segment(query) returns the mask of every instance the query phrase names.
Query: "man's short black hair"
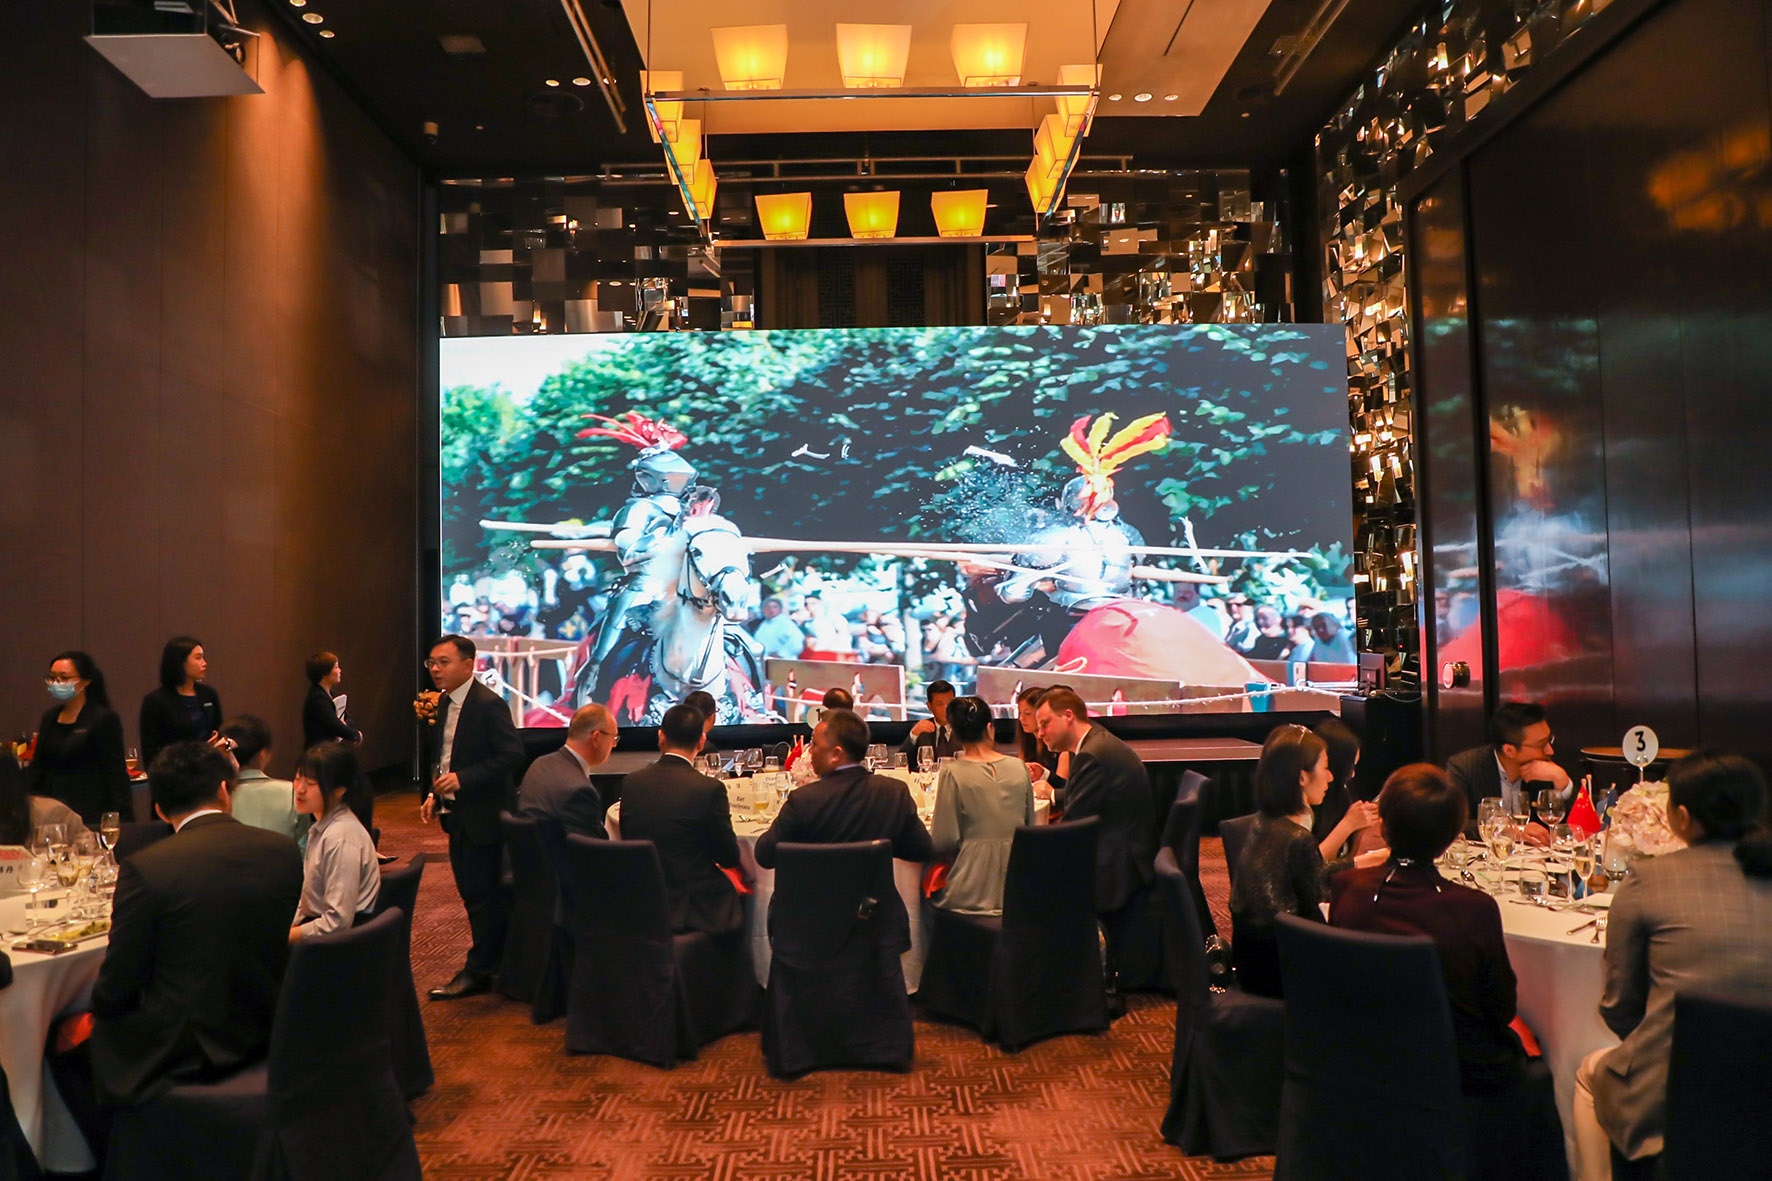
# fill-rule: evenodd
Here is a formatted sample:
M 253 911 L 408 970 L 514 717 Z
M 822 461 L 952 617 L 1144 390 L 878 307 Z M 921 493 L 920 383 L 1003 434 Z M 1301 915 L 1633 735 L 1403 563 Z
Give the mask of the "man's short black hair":
M 686 702 L 672 707 L 665 712 L 660 723 L 659 730 L 666 743 L 673 748 L 695 750 L 703 736 L 706 715 L 698 708 Z
M 681 704 L 694 708 L 702 714 L 704 722 L 710 718 L 717 718 L 718 707 L 715 698 L 709 693 L 703 690 L 696 690 L 687 695 Z
M 468 661 L 475 661 L 477 654 L 477 649 L 472 639 L 452 633 L 443 635 L 434 640 L 428 649 L 426 654 L 445 644 L 452 645 L 461 659 Z
M 929 683 L 926 688 L 926 701 L 930 701 L 937 695 L 944 693 L 951 695 L 956 693 L 955 685 L 944 679 L 938 679 Z
M 225 754 L 203 741 L 192 740 L 172 744 L 164 748 L 154 759 L 149 769 L 150 792 L 153 804 L 168 816 L 181 815 L 218 799 L 220 789 L 224 784 L 231 789 L 237 779 L 234 764 Z
M 1511 701 L 1501 705 L 1490 719 L 1489 728 L 1491 743 L 1498 748 L 1505 744 L 1520 745 L 1527 729 L 1546 720 L 1547 714 L 1544 707 L 1535 703 Z
M 219 730 L 221 737 L 233 740 L 235 760 L 243 767 L 249 764 L 272 745 L 272 734 L 267 722 L 253 715 L 240 714 L 228 719 Z
M 829 710 L 823 715 L 820 724 L 825 725 L 832 738 L 849 758 L 858 762 L 865 758 L 870 741 L 870 732 L 867 723 L 851 710 Z

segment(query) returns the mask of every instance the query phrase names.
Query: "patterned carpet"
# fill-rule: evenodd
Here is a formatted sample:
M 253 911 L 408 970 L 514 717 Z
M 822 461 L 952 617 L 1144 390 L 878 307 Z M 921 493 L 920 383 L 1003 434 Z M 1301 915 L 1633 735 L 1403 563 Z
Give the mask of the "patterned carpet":
M 732 1181 L 736 1179 L 982 1181 L 1005 1179 L 1267 1178 L 1269 1157 L 1226 1165 L 1181 1156 L 1156 1131 L 1167 1104 L 1174 1004 L 1157 996 L 1139 995 L 1106 1035 L 1055 1038 L 1012 1056 L 984 1044 L 970 1030 L 918 1019 L 916 1068 L 910 1073 L 818 1072 L 792 1082 L 774 1081 L 764 1071 L 756 1032 L 734 1035 L 705 1048 L 700 1059 L 668 1072 L 613 1058 L 565 1054 L 562 1023 L 532 1026 L 526 1007 L 495 996 L 423 1005 L 438 1085 L 413 1104 L 418 1145 L 428 1179 L 609 1179 L 619 1181 Z M 420 992 L 450 979 L 466 947 L 466 922 L 450 876 L 442 833 L 418 822 L 415 795 L 391 795 L 376 801 L 385 851 L 406 857 L 423 849 L 432 854 L 417 906 L 413 953 Z M 1228 885 L 1216 840 L 1202 848 L 1204 885 L 1222 924 Z

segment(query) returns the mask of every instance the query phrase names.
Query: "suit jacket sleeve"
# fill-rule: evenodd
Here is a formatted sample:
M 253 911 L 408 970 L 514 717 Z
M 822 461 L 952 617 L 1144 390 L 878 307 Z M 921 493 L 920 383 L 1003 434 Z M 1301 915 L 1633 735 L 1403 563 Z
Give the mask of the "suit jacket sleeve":
M 113 711 L 107 710 L 94 726 L 92 737 L 97 758 L 102 762 L 104 772 L 106 811 L 115 811 L 125 818 L 133 816 L 133 803 L 124 747 L 124 736 L 120 717 Z
M 330 696 L 320 687 L 316 686 L 311 689 L 304 702 L 304 730 L 311 740 L 330 738 L 348 742 L 357 742 L 360 737 L 359 732 L 345 723 L 339 716 Z
M 458 776 L 462 790 L 467 792 L 500 791 L 510 784 L 514 784 L 523 759 L 522 742 L 508 711 L 501 702 L 497 704 L 482 702 L 478 708 L 481 718 L 478 724 L 486 727 L 489 755 L 482 761 L 458 768 L 452 767 Z M 457 746 L 460 742 L 459 728 L 467 719 L 463 718 L 458 724 Z
M 706 830 L 709 844 L 708 855 L 713 864 L 725 868 L 737 868 L 741 865 L 740 852 L 735 834 L 732 828 L 730 811 L 725 793 L 721 790 L 708 793 L 708 813 L 706 819 Z
M 120 869 L 113 900 L 113 923 L 106 950 L 92 994 L 92 1012 L 100 1019 L 116 1019 L 134 1010 L 154 972 L 155 949 L 154 945 L 159 899 L 146 888 L 132 862 L 126 859 Z
M 1642 883 L 1639 875 L 1633 872 L 1619 885 L 1609 914 L 1604 961 L 1604 987 L 1600 1005 L 1600 1015 L 1608 1027 L 1621 1039 L 1629 1035 L 1643 1019 L 1647 1005 L 1649 977 L 1649 926 L 1641 904 Z
M 567 833 L 603 839 L 607 838 L 605 823 L 605 807 L 595 786 L 588 782 L 568 795 L 563 807 L 562 825 Z
M 1465 796 L 1467 803 L 1465 836 L 1475 839 L 1478 835 L 1477 801 L 1482 797 L 1483 784 L 1479 783 L 1474 768 L 1475 760 L 1466 756 L 1472 753 L 1468 751 L 1449 759 L 1446 769 L 1450 780 Z M 1475 748 L 1484 752 L 1487 748 Z
M 156 691 L 144 696 L 139 715 L 139 732 L 141 747 L 142 766 L 146 770 L 165 743 L 164 719 L 160 692 Z
M 774 853 L 777 843 L 782 841 L 793 842 L 796 822 L 796 794 L 790 794 L 769 829 L 758 838 L 753 851 L 758 865 L 763 868 L 773 868 L 775 863 Z

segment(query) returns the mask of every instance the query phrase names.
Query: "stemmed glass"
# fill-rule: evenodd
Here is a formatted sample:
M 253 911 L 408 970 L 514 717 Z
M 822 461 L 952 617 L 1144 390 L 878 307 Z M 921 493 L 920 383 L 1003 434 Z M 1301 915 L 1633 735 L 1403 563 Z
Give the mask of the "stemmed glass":
M 19 884 L 29 893 L 25 910 L 24 927 L 10 932 L 16 935 L 28 935 L 37 927 L 35 913 L 38 895 L 48 884 L 51 874 L 47 859 L 34 853 L 19 864 L 17 872 Z
M 99 837 L 106 851 L 114 849 L 120 834 L 120 814 L 116 812 L 107 812 L 102 815 L 100 824 Z
M 1560 824 L 1567 811 L 1567 804 L 1560 792 L 1554 789 L 1542 789 L 1537 794 L 1535 804 L 1539 820 L 1545 827 L 1553 829 Z
M 1630 847 L 1612 829 L 1608 829 L 1604 841 L 1604 846 L 1601 856 L 1601 867 L 1609 882 L 1613 887 L 1627 875 L 1630 867 Z
M 1495 817 L 1504 814 L 1501 797 L 1487 797 L 1479 801 L 1477 820 L 1479 831 L 1486 831 Z

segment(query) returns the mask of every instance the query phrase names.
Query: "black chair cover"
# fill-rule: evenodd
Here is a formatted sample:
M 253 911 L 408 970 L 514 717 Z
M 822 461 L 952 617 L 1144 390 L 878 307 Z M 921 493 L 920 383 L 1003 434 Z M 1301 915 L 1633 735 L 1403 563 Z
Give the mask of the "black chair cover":
M 1157 858 L 1157 877 L 1167 901 L 1166 916 L 1174 929 L 1173 944 L 1181 958 L 1170 1082 L 1171 1099 L 1161 1127 L 1163 1138 L 1190 1155 L 1209 1155 L 1222 1160 L 1274 1151 L 1282 1086 L 1285 1006 L 1281 1001 L 1246 994 L 1235 987 L 1223 992 L 1211 992 L 1203 935 L 1192 906 L 1186 878 L 1165 849 Z
M 17 1120 L 12 1101 L 8 1082 L 4 1071 L 0 1071 L 0 1177 L 20 1181 L 35 1181 L 42 1176 L 40 1168 Z M 0 950 L 0 990 L 8 987 L 13 979 L 11 959 Z
M 116 1110 L 106 1161 L 107 1179 L 152 1177 L 253 1178 L 257 1181 L 409 1181 L 422 1177 L 410 1121 L 389 1061 L 389 988 L 363 988 L 363 980 L 387 980 L 393 972 L 405 917 L 396 907 L 360 927 L 300 941 L 292 950 L 272 1027 L 268 1061 L 216 1083 L 179 1085 L 148 1104 Z
M 1772 1004 L 1765 999 L 1729 998 L 1698 993 L 1677 994 L 1669 1073 L 1664 1152 L 1660 1161 L 1669 1181 L 1766 1176 L 1772 1165 L 1772 1088 L 1767 1066 L 1772 1060 Z
M 1228 872 L 1234 886 L 1238 862 L 1257 818 L 1256 813 L 1220 821 L 1218 826 Z
M 1288 985 L 1286 1002 L 1285 1063 L 1275 1181 L 1339 1180 L 1353 1173 L 1364 1179 L 1414 1181 L 1466 1177 L 1465 1125 L 1456 1048 L 1438 956 L 1431 939 L 1351 932 L 1285 915 L 1276 920 L 1282 974 Z
M 1100 1031 L 1109 1025 L 1104 980 L 1093 902 L 1094 852 L 1100 821 L 1092 818 L 1077 823 L 1019 828 L 1014 835 L 1005 886 L 1004 914 L 1000 917 L 959 914 L 932 906 L 924 909 L 930 943 L 917 1000 L 929 1011 L 962 1021 L 1011 1051 L 1057 1034 Z
M 1147 991 L 1173 991 L 1173 986 L 1164 962 L 1162 903 L 1154 882 L 1137 890 L 1120 909 L 1099 916 L 1107 944 L 1110 967 L 1115 974 L 1115 983 L 1122 992 Z
M 909 1070 L 914 1056 L 914 1037 L 900 959 L 910 945 L 908 918 L 894 881 L 890 843 L 879 841 L 821 845 L 783 844 L 778 846 L 775 886 L 768 919 L 772 953 L 764 1011 L 762 1045 L 768 1070 L 778 1077 L 799 1075 L 814 1069 L 845 1066 Z
M 1542 1057 L 1525 1060 L 1515 1084 L 1481 1092 L 1467 1092 L 1463 1097 L 1468 1159 L 1467 1172 L 1472 1181 L 1567 1181 L 1569 1172 L 1562 1124 L 1557 1109 L 1549 1064 Z M 1614 1181 L 1629 1181 L 1615 1172 Z
M 563 858 L 562 833 L 546 834 L 536 821 L 501 813 L 500 822 L 511 872 L 511 912 L 498 977 L 498 991 L 506 997 L 532 1005 L 532 1020 L 539 1025 L 565 1013 L 570 965 L 570 939 L 556 929 L 557 919 L 563 922 L 560 881 Z
M 130 855 L 172 834 L 172 826 L 158 819 L 138 822 L 124 822 L 120 824 L 118 838 L 112 854 L 119 864 Z
M 374 917 L 394 908 L 402 913 L 400 945 L 391 976 L 391 1000 L 390 1035 L 394 1070 L 403 1095 L 410 1100 L 434 1085 L 435 1078 L 411 966 L 411 933 L 417 898 L 427 855 L 420 851 L 403 868 L 383 868 Z
M 668 1068 L 683 1059 L 694 1059 L 701 1045 L 756 1023 L 759 997 L 745 931 L 717 937 L 702 932 L 674 934 L 669 926 L 666 886 L 655 846 L 649 841 L 616 841 L 569 835 L 566 839 L 564 884 L 574 947 L 567 1015 L 566 1048 L 572 1052 L 612 1054 Z
M 1172 853 L 1173 864 L 1186 876 L 1194 901 L 1198 922 L 1206 935 L 1218 934 L 1215 921 L 1198 879 L 1199 869 L 1199 845 L 1202 809 L 1197 790 L 1191 798 L 1178 798 L 1171 806 L 1166 822 L 1160 849 Z M 1165 923 L 1165 962 L 1172 988 L 1178 987 L 1179 971 L 1167 942 L 1168 934 L 1176 929 L 1172 924 Z M 1160 900 L 1167 898 L 1163 890 L 1157 887 Z M 1203 776 L 1197 776 L 1202 783 L 1207 782 Z

